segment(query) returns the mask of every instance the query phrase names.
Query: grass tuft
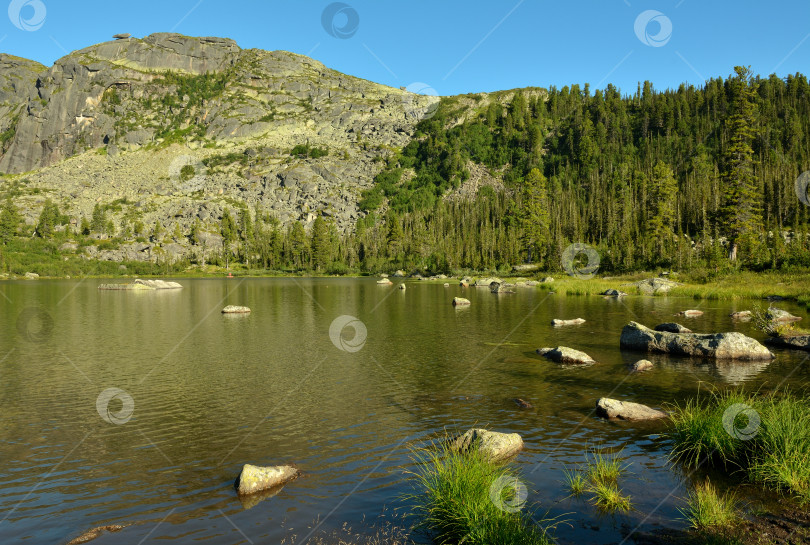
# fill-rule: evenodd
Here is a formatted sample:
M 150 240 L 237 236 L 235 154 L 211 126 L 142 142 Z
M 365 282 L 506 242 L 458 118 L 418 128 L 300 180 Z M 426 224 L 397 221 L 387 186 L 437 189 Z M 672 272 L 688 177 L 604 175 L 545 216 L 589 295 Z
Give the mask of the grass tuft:
M 803 503 L 810 503 L 810 400 L 787 393 L 762 396 L 747 395 L 737 392 L 727 392 L 704 399 L 691 400 L 681 407 L 676 407 L 673 415 L 674 429 L 667 435 L 674 442 L 672 457 L 694 468 L 705 463 L 738 469 L 751 480 L 777 490 L 793 494 Z
M 729 528 L 740 520 L 739 502 L 733 493 L 728 492 L 721 494 L 717 491 L 716 487 L 707 480 L 695 486 L 686 498 L 687 504 L 686 508 L 680 510 L 691 527 L 699 531 L 715 531 Z
M 523 510 L 522 499 L 510 483 L 520 483 L 517 473 L 507 465 L 494 464 L 477 451 L 462 453 L 450 449 L 446 441 L 438 441 L 427 448 L 414 450 L 413 460 L 420 466 L 411 476 L 417 493 L 404 497 L 415 505 L 414 512 L 419 521 L 417 528 L 431 534 L 435 543 L 440 545 L 463 543 L 467 545 L 485 544 L 514 545 L 547 545 L 551 543 L 546 535 L 546 531 L 533 521 L 530 514 Z

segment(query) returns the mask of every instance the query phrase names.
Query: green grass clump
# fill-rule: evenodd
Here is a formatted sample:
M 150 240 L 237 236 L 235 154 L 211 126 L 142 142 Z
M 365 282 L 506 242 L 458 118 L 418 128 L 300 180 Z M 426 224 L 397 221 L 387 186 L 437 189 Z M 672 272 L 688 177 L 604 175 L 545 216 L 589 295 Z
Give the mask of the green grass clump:
M 573 496 L 580 496 L 587 490 L 587 482 L 582 474 L 576 471 L 569 471 L 565 470 L 565 484 L 566 486 Z
M 729 528 L 740 520 L 739 502 L 733 493 L 720 494 L 714 485 L 713 486 L 708 480 L 695 486 L 686 498 L 687 506 L 680 511 L 693 528 L 699 531 L 715 531 Z
M 738 391 L 713 395 L 707 400 L 693 400 L 675 409 L 673 416 L 674 428 L 668 435 L 674 442 L 672 457 L 694 467 L 706 463 L 739 470 L 751 480 L 777 490 L 793 494 L 803 503 L 810 503 L 810 401 L 805 397 L 799 397 L 788 393 L 763 396 L 744 395 Z
M 451 544 L 550 545 L 545 530 L 537 525 L 531 518 L 530 514 L 520 509 L 521 498 L 515 496 L 515 487 L 501 487 L 497 483 L 516 482 L 517 475 L 509 466 L 494 464 L 478 451 L 463 453 L 454 451 L 444 442 L 438 442 L 427 448 L 414 451 L 414 460 L 420 468 L 410 475 L 417 492 L 404 498 L 415 504 L 414 513 L 420 521 L 416 528 L 430 532 L 436 544 Z
M 595 451 L 582 471 L 565 471 L 565 484 L 573 496 L 579 496 L 586 492 L 591 494 L 590 501 L 601 510 L 607 512 L 628 511 L 632 508 L 630 498 L 622 494 L 618 484 L 619 478 L 624 474 L 626 467 L 622 465 L 621 459 L 616 456 L 607 456 Z
M 629 497 L 623 495 L 619 489 L 617 484 L 613 484 L 598 482 L 592 486 L 593 497 L 591 501 L 601 510 L 606 512 L 629 511 L 631 507 L 631 503 Z

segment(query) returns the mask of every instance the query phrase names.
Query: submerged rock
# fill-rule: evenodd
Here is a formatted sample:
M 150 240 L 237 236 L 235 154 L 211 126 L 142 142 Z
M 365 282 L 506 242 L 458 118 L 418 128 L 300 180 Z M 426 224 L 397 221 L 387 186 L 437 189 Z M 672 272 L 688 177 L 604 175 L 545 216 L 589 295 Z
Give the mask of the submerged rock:
M 649 370 L 654 367 L 652 362 L 648 360 L 643 359 L 634 363 L 631 367 L 632 372 L 641 372 Z
M 586 321 L 585 319 L 577 318 L 575 319 L 566 320 L 560 319 L 552 319 L 552 326 L 558 326 L 579 325 L 585 323 Z
M 300 475 L 300 471 L 296 468 L 291 466 L 280 466 L 262 467 L 249 464 L 245 464 L 241 472 L 237 482 L 237 491 L 239 495 L 247 495 L 270 489 L 286 483 L 296 478 Z
M 239 306 L 229 305 L 222 309 L 222 314 L 246 314 L 251 312 L 250 308 L 243 306 Z
M 692 330 L 685 327 L 680 324 L 672 322 L 668 322 L 670 323 L 665 323 L 655 326 L 654 330 L 659 332 L 682 333 L 692 333 Z
M 67 545 L 80 545 L 93 540 L 108 532 L 117 532 L 125 528 L 127 526 L 123 525 L 114 524 L 110 525 L 100 526 L 87 531 L 67 543 Z
M 541 348 L 537 349 L 536 353 L 548 359 L 558 363 L 565 364 L 588 365 L 597 363 L 595 360 L 585 353 L 568 347 L 559 346 L 555 348 Z
M 519 408 L 524 409 L 531 409 L 535 407 L 530 403 L 520 398 L 516 398 L 513 400 Z
M 453 300 L 452 304 L 457 307 L 460 306 L 468 306 L 471 304 L 469 300 L 464 298 L 456 297 Z
M 377 279 L 377 284 L 380 285 L 391 285 L 394 283 L 386 277 L 387 278 L 382 278 L 378 280 Z
M 704 315 L 703 311 L 697 310 L 691 309 L 693 310 L 685 310 L 680 312 L 676 314 L 676 316 L 693 317 L 698 317 Z
M 596 409 L 597 414 L 609 419 L 616 419 L 632 421 L 651 420 L 668 417 L 667 413 L 649 407 L 645 405 L 632 402 L 625 402 L 608 398 L 600 398 L 597 402 Z
M 520 435 L 516 433 L 509 434 L 489 431 L 485 429 L 474 429 L 469 430 L 460 436 L 452 440 L 450 444 L 450 448 L 461 452 L 467 452 L 476 449 L 492 461 L 501 461 L 512 457 L 518 453 L 523 447 L 523 441 Z
M 706 358 L 751 360 L 770 360 L 775 356 L 764 346 L 754 339 L 737 332 L 710 334 L 680 333 L 682 334 L 655 331 L 635 322 L 631 322 L 623 328 L 620 339 L 620 343 L 622 348 L 683 356 L 692 356 Z

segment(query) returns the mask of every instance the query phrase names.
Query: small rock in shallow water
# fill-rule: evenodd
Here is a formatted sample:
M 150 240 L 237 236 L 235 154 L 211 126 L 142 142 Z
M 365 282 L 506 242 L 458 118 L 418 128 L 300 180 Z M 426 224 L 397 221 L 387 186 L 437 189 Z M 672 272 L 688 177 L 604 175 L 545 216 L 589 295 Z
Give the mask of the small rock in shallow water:
M 653 363 L 648 360 L 639 360 L 633 364 L 631 368 L 633 372 L 641 372 L 649 370 L 653 368 Z
M 483 454 L 492 461 L 498 461 L 510 458 L 518 453 L 523 447 L 523 441 L 520 435 L 516 433 L 508 434 L 489 431 L 485 429 L 470 429 L 462 435 L 452 440 L 450 444 L 451 449 L 466 452 L 477 448 Z
M 469 300 L 464 298 L 456 297 L 453 300 L 453 306 L 468 306 L 471 304 Z
M 701 316 L 704 314 L 703 311 L 697 310 L 685 310 L 676 314 L 676 316 L 695 317 Z
M 229 305 L 224 308 L 221 312 L 224 314 L 243 314 L 250 313 L 251 309 L 243 306 L 239 306 Z
M 587 321 L 585 319 L 578 318 L 569 320 L 557 319 L 552 319 L 552 326 L 556 326 L 579 325 L 584 323 Z
M 595 360 L 585 353 L 571 348 L 559 346 L 555 348 L 543 348 L 537 349 L 536 353 L 555 362 L 563 364 L 570 364 L 585 365 L 596 364 Z
M 106 532 L 118 532 L 126 527 L 123 525 L 107 525 L 94 528 L 85 532 L 81 535 L 68 542 L 68 545 L 80 545 L 96 539 Z
M 245 464 L 239 477 L 237 483 L 237 490 L 238 494 L 243 495 L 252 494 L 264 490 L 270 489 L 288 482 L 294 479 L 300 475 L 300 471 L 296 468 L 291 466 L 282 466 L 262 467 L 249 464 Z
M 641 404 L 630 402 L 625 402 L 608 398 L 600 398 L 597 403 L 596 407 L 596 411 L 598 415 L 611 419 L 616 419 L 633 421 L 644 420 L 652 420 L 667 417 L 668 415 L 662 411 L 657 410 Z

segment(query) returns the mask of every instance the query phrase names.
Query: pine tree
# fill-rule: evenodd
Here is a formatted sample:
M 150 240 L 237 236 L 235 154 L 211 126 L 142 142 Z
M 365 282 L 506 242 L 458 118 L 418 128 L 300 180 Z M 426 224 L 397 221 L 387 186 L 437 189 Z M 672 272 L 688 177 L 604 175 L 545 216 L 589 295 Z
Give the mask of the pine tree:
M 41 212 L 36 228 L 36 234 L 41 238 L 51 238 L 54 236 L 56 227 L 60 222 L 60 214 L 58 206 L 49 199 L 47 199 Z
M 312 227 L 311 240 L 311 249 L 314 268 L 319 271 L 328 267 L 331 263 L 331 258 L 333 250 L 333 245 L 332 234 L 330 230 L 329 223 L 324 217 L 320 216 L 315 219 Z
M 231 214 L 229 209 L 225 208 L 222 217 L 220 224 L 220 231 L 223 241 L 222 241 L 226 262 L 226 269 L 229 269 L 229 262 L 232 244 L 237 240 L 237 230 L 235 222 Z
M 308 243 L 305 230 L 300 221 L 295 221 L 288 230 L 288 244 L 290 260 L 295 267 L 299 269 L 303 267 L 307 259 Z
M 737 66 L 735 70 L 736 76 L 729 80 L 732 100 L 730 114 L 724 123 L 730 137 L 723 155 L 723 170 L 721 176 L 723 184 L 723 200 L 720 212 L 722 231 L 728 239 L 730 248 L 729 256 L 732 261 L 736 260 L 738 248 L 742 245 L 750 246 L 754 242 L 754 238 L 762 231 L 762 206 L 756 177 L 754 171 L 754 154 L 752 146 L 756 108 L 756 92 L 753 86 L 750 69 Z
M 648 209 L 650 213 L 648 223 L 649 232 L 657 251 L 656 255 L 659 259 L 667 254 L 667 250 L 670 248 L 674 233 L 673 228 L 676 215 L 676 206 L 677 184 L 672 169 L 660 160 L 653 169 L 652 179 L 650 188 Z
M 103 234 L 106 230 L 107 219 L 106 215 L 106 211 L 103 207 L 96 203 L 93 210 L 90 225 L 91 230 L 96 233 Z
M 9 197 L 4 203 L 0 212 L 0 240 L 3 245 L 7 245 L 18 233 L 22 219 L 16 206 Z
M 528 261 L 540 261 L 543 257 L 545 248 L 549 239 L 549 204 L 546 178 L 538 168 L 533 168 L 522 182 L 521 192 L 522 200 L 522 207 L 519 213 L 519 225 L 522 230 L 521 243 L 522 249 L 526 253 Z

